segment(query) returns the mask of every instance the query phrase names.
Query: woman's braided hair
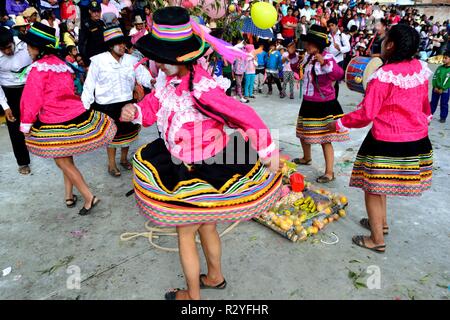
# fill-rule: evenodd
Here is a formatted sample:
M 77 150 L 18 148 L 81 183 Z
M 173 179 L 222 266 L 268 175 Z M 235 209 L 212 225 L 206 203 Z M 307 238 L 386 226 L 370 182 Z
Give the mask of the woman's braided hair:
M 394 63 L 403 61 L 407 61 L 413 59 L 419 49 L 420 40 L 420 36 L 417 31 L 413 28 L 407 25 L 399 24 L 394 26 L 389 30 L 387 35 L 386 42 L 391 42 L 395 45 L 392 52 L 386 59 L 386 63 Z

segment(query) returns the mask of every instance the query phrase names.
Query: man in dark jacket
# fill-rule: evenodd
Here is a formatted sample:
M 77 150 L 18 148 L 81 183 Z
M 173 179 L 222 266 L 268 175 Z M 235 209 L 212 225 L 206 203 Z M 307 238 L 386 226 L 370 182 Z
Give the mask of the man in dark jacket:
M 104 43 L 104 37 L 103 33 L 105 26 L 104 22 L 101 19 L 101 7 L 96 1 L 92 1 L 89 6 L 90 19 L 81 26 L 79 38 L 79 49 L 85 63 L 89 65 L 90 63 L 90 58 L 93 56 L 106 51 L 106 47 Z

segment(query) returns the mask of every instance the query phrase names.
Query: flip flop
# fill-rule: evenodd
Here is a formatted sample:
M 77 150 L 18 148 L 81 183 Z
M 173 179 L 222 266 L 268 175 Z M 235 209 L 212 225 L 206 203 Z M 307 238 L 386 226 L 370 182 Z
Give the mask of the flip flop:
M 117 169 L 113 168 L 114 169 L 108 169 L 108 173 L 113 177 L 117 178 L 121 176 L 121 172 Z
M 333 176 L 331 178 L 325 175 L 323 175 L 317 178 L 316 181 L 318 183 L 328 183 L 335 180 L 335 177 L 333 173 Z
M 352 242 L 356 245 L 360 247 L 365 248 L 378 253 L 385 253 L 385 251 L 386 245 L 380 245 L 372 247 L 367 247 L 367 245 L 365 243 L 365 237 L 362 235 L 357 235 L 352 238 Z
M 293 162 L 298 165 L 311 165 L 312 159 L 306 160 L 303 158 L 299 159 L 301 158 L 297 158 L 293 159 Z
M 131 163 L 130 162 L 126 162 L 124 163 L 120 162 L 120 164 L 124 169 L 128 170 L 132 170 L 132 168 L 133 168 Z
M 30 169 L 29 165 L 21 165 L 20 167 L 19 165 L 18 172 L 23 175 L 27 175 L 31 173 L 31 169 Z
M 66 204 L 67 208 L 71 208 L 75 207 L 78 200 L 77 196 L 75 195 L 73 195 L 72 199 L 68 198 L 70 199 L 65 199 Z
M 199 279 L 200 285 L 200 289 L 218 289 L 222 290 L 226 288 L 227 284 L 226 280 L 225 279 L 219 284 L 215 286 L 210 286 L 206 285 L 203 281 L 203 278 L 205 278 L 208 276 L 204 274 L 201 274 Z
M 359 221 L 361 225 L 361 226 L 371 231 L 370 225 L 369 223 L 369 219 L 367 218 L 363 218 Z M 384 227 L 383 225 L 383 233 L 384 235 L 388 235 L 389 233 L 389 227 Z

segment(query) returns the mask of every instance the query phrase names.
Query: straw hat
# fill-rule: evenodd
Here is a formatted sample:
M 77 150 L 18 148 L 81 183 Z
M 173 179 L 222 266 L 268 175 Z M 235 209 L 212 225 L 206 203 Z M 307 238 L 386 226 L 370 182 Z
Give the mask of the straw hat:
M 38 12 L 36 8 L 32 7 L 28 7 L 27 9 L 22 12 L 24 13 L 22 13 L 25 18 L 29 18 L 30 17 L 34 14 L 38 14 Z
M 138 15 L 135 17 L 134 24 L 135 25 L 140 24 L 144 24 L 144 22 L 141 17 L 142 16 Z
M 26 22 L 23 16 L 17 16 L 15 19 L 15 23 L 12 27 L 12 28 L 21 27 L 25 27 L 29 25 L 30 24 Z

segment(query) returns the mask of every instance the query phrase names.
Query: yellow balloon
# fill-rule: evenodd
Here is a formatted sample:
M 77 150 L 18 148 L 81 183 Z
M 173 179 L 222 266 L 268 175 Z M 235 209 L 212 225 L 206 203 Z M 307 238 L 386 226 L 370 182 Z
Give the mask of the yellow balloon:
M 235 12 L 236 8 L 234 4 L 230 4 L 228 8 L 230 13 L 231 13 Z
M 251 11 L 251 16 L 252 20 L 256 27 L 263 29 L 267 29 L 272 27 L 276 24 L 278 17 L 277 11 L 273 5 L 269 3 L 265 2 L 259 2 L 252 5 Z

